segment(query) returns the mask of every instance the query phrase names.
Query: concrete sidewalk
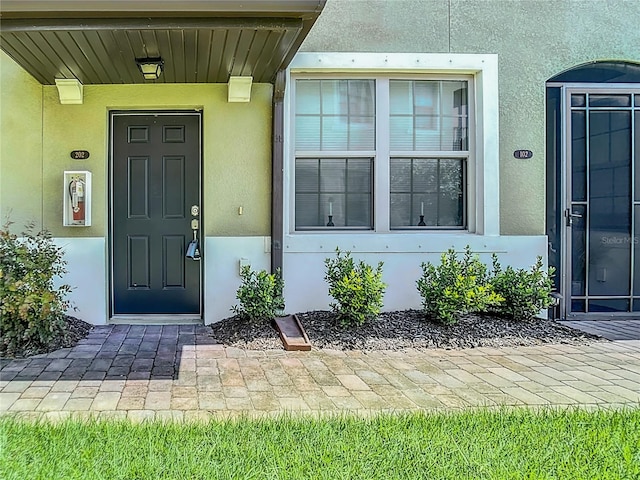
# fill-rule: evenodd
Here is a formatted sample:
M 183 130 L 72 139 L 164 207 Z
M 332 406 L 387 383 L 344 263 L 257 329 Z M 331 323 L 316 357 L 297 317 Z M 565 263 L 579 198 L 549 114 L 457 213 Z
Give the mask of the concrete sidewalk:
M 640 340 L 601 342 L 578 346 L 560 345 L 495 349 L 378 351 L 374 352 L 322 350 L 308 352 L 248 351 L 218 345 L 208 334 L 209 328 L 194 326 L 140 326 L 113 325 L 97 327 L 76 347 L 26 359 L 1 361 L 0 382 L 0 413 L 32 418 L 63 418 L 70 415 L 117 418 L 190 420 L 239 414 L 268 415 L 291 411 L 310 413 L 339 412 L 368 413 L 382 411 L 431 410 L 488 406 L 539 405 L 603 407 L 640 406 Z

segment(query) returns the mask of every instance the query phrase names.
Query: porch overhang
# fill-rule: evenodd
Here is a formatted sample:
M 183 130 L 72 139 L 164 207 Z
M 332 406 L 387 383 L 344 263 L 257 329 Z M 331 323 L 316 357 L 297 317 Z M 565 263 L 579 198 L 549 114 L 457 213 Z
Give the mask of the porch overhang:
M 0 48 L 43 85 L 54 85 L 56 79 L 77 79 L 83 84 L 190 83 L 226 83 L 230 76 L 252 76 L 255 83 L 274 83 L 278 71 L 286 68 L 321 12 L 327 0 L 245 0 L 241 2 L 229 0 L 142 0 L 134 2 L 127 0 L 65 0 L 61 1 L 27 0 L 3 0 L 0 4 Z M 138 58 L 162 58 L 164 70 L 158 80 L 145 80 L 135 63 Z

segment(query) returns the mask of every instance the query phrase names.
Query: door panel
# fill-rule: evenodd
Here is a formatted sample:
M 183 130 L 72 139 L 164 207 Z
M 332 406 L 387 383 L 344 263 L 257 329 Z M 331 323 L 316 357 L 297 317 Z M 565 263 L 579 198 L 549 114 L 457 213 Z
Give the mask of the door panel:
M 631 180 L 631 141 L 630 128 L 631 124 L 629 111 L 591 111 L 589 115 L 589 244 L 589 295 L 598 296 L 630 296 L 631 234 Z M 612 99 L 602 95 L 589 103 L 598 105 Z M 600 302 L 596 305 L 612 305 L 612 310 L 617 311 L 623 303 Z
M 113 150 L 112 155 L 112 205 L 111 218 L 112 242 L 111 246 L 112 266 L 112 310 L 114 315 L 151 314 L 176 314 L 201 315 L 201 267 L 199 262 L 185 258 L 186 247 L 193 237 L 191 226 L 191 205 L 200 205 L 200 116 L 196 114 L 151 114 L 137 115 L 113 114 L 112 119 Z
M 570 112 L 567 116 L 570 148 L 567 185 L 568 206 L 567 213 L 567 251 L 571 253 L 566 265 L 570 283 L 568 289 L 571 299 L 567 304 L 568 313 L 616 313 L 637 311 L 639 299 L 634 299 L 640 286 L 640 250 L 637 245 L 640 227 L 637 202 L 638 168 L 638 141 L 639 131 L 637 122 L 640 112 L 631 103 L 631 94 L 623 92 L 612 93 L 586 90 L 571 93 Z

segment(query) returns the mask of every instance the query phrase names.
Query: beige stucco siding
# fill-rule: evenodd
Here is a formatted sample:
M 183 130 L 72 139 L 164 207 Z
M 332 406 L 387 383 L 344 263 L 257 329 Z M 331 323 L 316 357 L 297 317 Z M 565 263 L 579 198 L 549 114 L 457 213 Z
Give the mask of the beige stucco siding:
M 329 0 L 321 16 L 300 49 L 309 52 L 378 52 L 499 54 L 500 158 L 500 211 L 501 233 L 511 235 L 536 235 L 544 233 L 545 191 L 545 81 L 555 75 L 574 66 L 596 60 L 612 59 L 640 62 L 640 2 L 631 0 Z M 534 156 L 531 160 L 517 160 L 512 156 L 515 149 L 533 150 Z
M 2 224 L 10 213 L 10 219 L 15 225 L 16 231 L 21 231 L 27 222 L 34 222 L 37 229 L 41 227 L 42 219 L 42 86 L 3 52 L 0 52 L 0 74 L 2 81 L 0 92 L 0 212 Z
M 44 225 L 56 237 L 90 236 L 103 238 L 107 232 L 109 129 L 109 110 L 201 110 L 203 115 L 203 206 L 205 234 L 209 236 L 245 236 L 270 234 L 271 152 L 271 84 L 253 84 L 251 103 L 228 103 L 226 84 L 170 85 L 90 85 L 84 87 L 84 103 L 80 105 L 60 105 L 56 87 L 39 85 L 11 62 L 10 67 L 17 69 L 14 75 L 28 77 L 14 81 L 3 72 L 2 163 L 3 192 L 2 209 L 26 200 L 30 209 L 20 208 L 21 217 L 44 218 Z M 93 173 L 92 227 L 80 228 L 62 226 L 62 174 L 63 170 L 89 170 Z M 78 161 L 70 158 L 71 150 L 86 150 L 90 152 L 89 160 Z M 16 175 L 16 171 L 25 171 L 27 165 L 29 175 Z M 28 193 L 28 185 L 34 185 L 33 192 Z M 6 104 L 19 115 L 11 114 Z M 16 90 L 13 96 L 4 90 Z M 242 205 L 244 214 L 239 215 L 238 210 Z

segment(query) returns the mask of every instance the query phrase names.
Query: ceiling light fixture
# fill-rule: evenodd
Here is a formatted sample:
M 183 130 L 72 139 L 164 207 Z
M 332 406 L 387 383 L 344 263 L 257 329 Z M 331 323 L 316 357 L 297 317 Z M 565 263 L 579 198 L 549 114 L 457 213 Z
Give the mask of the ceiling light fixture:
M 164 62 L 161 57 L 155 58 L 140 58 L 135 60 L 140 71 L 143 75 L 146 80 L 157 80 L 162 73 Z

